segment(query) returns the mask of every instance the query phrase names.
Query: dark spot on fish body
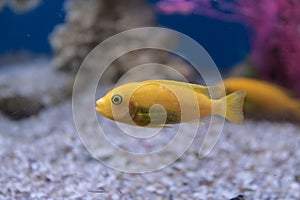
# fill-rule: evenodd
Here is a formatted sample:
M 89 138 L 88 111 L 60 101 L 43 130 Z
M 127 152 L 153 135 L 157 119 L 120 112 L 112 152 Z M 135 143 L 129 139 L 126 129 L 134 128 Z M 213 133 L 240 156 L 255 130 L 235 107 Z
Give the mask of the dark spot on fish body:
M 137 125 L 142 126 L 146 126 L 150 124 L 151 123 L 151 119 L 149 113 L 150 112 L 145 112 L 146 110 L 146 108 L 142 108 L 140 107 L 138 108 L 137 108 L 135 113 L 132 117 L 132 119 Z
M 137 107 L 132 104 L 129 104 L 129 110 L 131 118 L 136 124 L 137 125 L 142 126 L 146 126 L 150 124 L 152 121 L 152 123 L 156 124 L 155 122 L 156 120 L 154 119 L 153 118 L 151 122 L 151 118 L 149 111 L 150 109 L 146 107 Z M 167 111 L 166 110 L 167 114 L 165 124 L 176 124 L 181 122 L 181 118 L 180 113 L 177 112 Z M 158 122 L 162 122 L 161 121 L 159 118 Z M 158 112 L 157 114 L 159 114 Z
M 142 107 L 138 107 L 139 112 L 143 114 L 149 114 L 149 108 Z
M 181 118 L 180 113 L 176 112 L 168 112 L 167 117 L 166 123 L 169 124 L 176 124 L 181 122 Z
M 137 124 L 135 125 L 142 126 L 146 126 L 151 122 L 150 117 L 146 109 L 147 108 L 139 107 L 130 102 L 129 105 L 129 113 L 131 117 L 131 119 Z

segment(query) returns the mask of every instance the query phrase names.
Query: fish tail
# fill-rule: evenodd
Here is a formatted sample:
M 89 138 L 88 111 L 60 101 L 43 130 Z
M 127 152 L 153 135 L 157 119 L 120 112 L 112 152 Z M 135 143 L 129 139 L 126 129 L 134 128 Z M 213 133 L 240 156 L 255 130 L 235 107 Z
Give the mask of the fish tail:
M 243 119 L 244 119 L 243 112 L 244 99 L 246 95 L 246 91 L 242 90 L 240 90 L 220 99 L 222 101 L 226 101 L 226 107 L 225 118 L 231 122 L 234 123 L 238 124 L 242 123 Z

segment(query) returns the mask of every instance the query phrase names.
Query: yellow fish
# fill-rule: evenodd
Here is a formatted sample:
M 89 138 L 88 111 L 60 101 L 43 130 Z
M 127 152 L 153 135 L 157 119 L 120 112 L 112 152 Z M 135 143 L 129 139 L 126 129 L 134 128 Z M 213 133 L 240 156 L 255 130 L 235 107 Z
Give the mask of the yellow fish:
M 230 78 L 225 80 L 224 84 L 227 94 L 240 90 L 245 90 L 247 93 L 245 100 L 244 109 L 246 115 L 253 116 L 257 118 L 265 118 L 275 120 L 288 120 L 292 121 L 296 120 L 300 120 L 300 104 L 299 100 L 292 98 L 288 92 L 282 88 L 268 82 L 247 78 L 238 78 Z
M 209 93 L 209 87 L 189 83 L 166 80 L 148 80 L 148 81 L 128 83 L 115 88 L 109 92 L 103 97 L 96 101 L 96 111 L 105 117 L 120 122 L 133 125 L 144 126 L 164 126 L 164 124 L 175 124 L 183 122 L 190 122 L 209 115 L 218 115 L 224 117 L 230 121 L 238 124 L 242 122 L 243 118 L 243 114 L 242 109 L 245 95 L 246 95 L 245 91 L 238 91 L 228 96 L 218 99 L 211 99 Z M 215 109 L 212 113 L 212 105 Z M 183 116 L 182 113 L 188 113 Z M 212 85 L 212 90 L 214 89 Z

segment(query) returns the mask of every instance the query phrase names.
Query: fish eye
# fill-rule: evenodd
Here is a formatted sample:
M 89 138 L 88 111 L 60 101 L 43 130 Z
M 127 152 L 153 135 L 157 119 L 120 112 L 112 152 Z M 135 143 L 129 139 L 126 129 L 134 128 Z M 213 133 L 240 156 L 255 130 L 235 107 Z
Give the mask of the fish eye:
M 111 100 L 113 104 L 117 105 L 121 103 L 122 101 L 122 96 L 118 94 L 116 94 L 112 96 Z

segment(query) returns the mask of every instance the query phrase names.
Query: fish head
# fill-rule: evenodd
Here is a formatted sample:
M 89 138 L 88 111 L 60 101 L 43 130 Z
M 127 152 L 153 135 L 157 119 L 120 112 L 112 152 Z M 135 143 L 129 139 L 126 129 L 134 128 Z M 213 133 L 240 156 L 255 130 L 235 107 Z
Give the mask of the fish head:
M 96 102 L 96 111 L 103 116 L 112 120 L 118 121 L 121 122 L 127 122 L 131 119 L 130 114 L 132 108 L 131 103 L 131 98 L 134 92 L 136 87 L 131 84 L 126 84 L 115 88 L 109 92 L 104 96 L 98 100 Z

